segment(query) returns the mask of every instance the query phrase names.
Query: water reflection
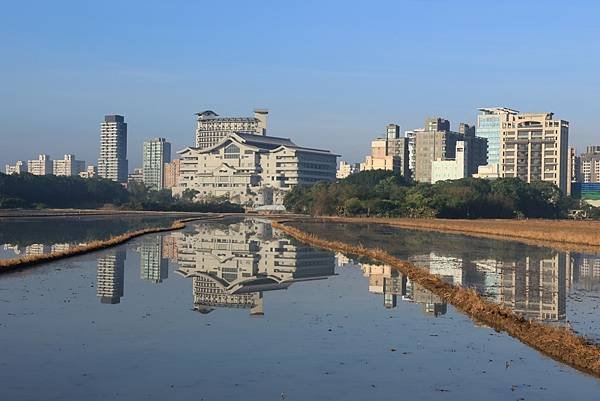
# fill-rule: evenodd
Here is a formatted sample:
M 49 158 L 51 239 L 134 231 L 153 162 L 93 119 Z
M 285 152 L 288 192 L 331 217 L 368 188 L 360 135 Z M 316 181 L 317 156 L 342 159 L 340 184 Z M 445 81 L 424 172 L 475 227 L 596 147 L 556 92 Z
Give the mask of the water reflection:
M 124 267 L 126 256 L 126 250 L 122 247 L 117 247 L 112 253 L 98 259 L 97 264 L 97 295 L 100 299 L 101 303 L 112 304 L 119 304 L 121 298 L 124 294 Z
M 428 315 L 437 316 L 446 314 L 447 310 L 447 304 L 439 297 L 426 289 L 417 283 L 410 280 L 398 270 L 389 265 L 381 265 L 375 264 L 361 263 L 357 265 L 362 269 L 364 277 L 368 277 L 369 283 L 368 289 L 371 293 L 383 295 L 383 303 L 385 308 L 391 309 L 397 307 L 397 301 L 398 295 L 404 301 L 414 302 L 421 305 L 423 312 Z
M 140 253 L 140 277 L 144 280 L 150 281 L 155 283 L 159 283 L 168 278 L 168 261 L 163 252 L 163 236 L 149 236 L 144 238 L 138 250 Z
M 288 238 L 280 232 L 273 229 L 268 221 L 252 220 L 246 220 L 230 225 L 198 224 L 193 232 L 186 231 L 173 233 L 163 248 L 167 247 L 169 256 L 177 260 L 179 267 L 178 273 L 192 281 L 194 309 L 201 313 L 208 313 L 217 308 L 240 308 L 249 309 L 251 315 L 260 315 L 264 314 L 263 303 L 263 292 L 286 289 L 291 285 L 298 282 L 323 279 L 334 274 L 335 263 L 333 253 L 304 245 Z
M 171 216 L 124 216 L 120 216 L 47 217 L 25 218 L 12 218 L 0 219 L 0 259 L 11 258 L 27 255 L 37 255 L 63 251 L 78 245 L 83 245 L 93 240 L 102 240 L 133 230 L 149 227 L 163 226 L 171 224 L 175 217 Z

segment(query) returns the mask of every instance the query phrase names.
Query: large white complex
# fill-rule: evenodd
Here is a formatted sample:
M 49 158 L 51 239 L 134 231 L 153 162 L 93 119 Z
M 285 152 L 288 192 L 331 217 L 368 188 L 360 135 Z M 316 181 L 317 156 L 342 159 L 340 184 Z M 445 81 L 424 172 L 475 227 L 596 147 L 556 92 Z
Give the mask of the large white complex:
M 550 182 L 556 185 L 563 191 L 568 191 L 568 170 L 569 160 L 568 141 L 569 123 L 563 120 L 555 119 L 552 113 L 522 113 L 518 114 L 507 114 L 501 125 L 500 177 L 517 177 L 527 182 L 539 180 Z
M 5 172 L 7 175 L 16 174 L 27 172 L 27 162 L 23 161 L 15 161 L 17 162 L 13 165 L 7 164 L 5 166 Z
M 104 120 L 101 124 L 101 142 L 100 157 L 98 160 L 98 174 L 100 177 L 123 183 L 127 182 L 128 169 L 127 152 L 127 123 L 124 122 L 124 117 L 119 115 L 106 115 Z
M 156 138 L 144 142 L 143 147 L 143 165 L 142 169 L 143 173 L 143 181 L 146 186 L 152 189 L 161 190 L 164 188 L 164 174 L 165 164 L 171 162 L 171 144 L 164 138 Z
M 187 148 L 179 152 L 181 160 L 179 179 L 173 190 L 174 196 L 181 196 L 185 190 L 197 190 L 197 198 L 212 197 L 227 197 L 230 201 L 250 206 L 281 205 L 286 192 L 296 185 L 311 185 L 321 181 L 335 181 L 337 156 L 328 151 L 297 146 L 290 139 L 242 133 L 232 133 L 213 146 L 206 148 Z
M 85 161 L 76 160 L 75 155 L 71 154 L 65 154 L 62 160 L 53 160 L 53 174 L 57 176 L 74 176 L 78 175 L 86 170 Z
M 209 110 L 197 114 L 196 147 L 202 149 L 210 147 L 215 145 L 228 135 L 235 132 L 262 135 L 266 135 L 267 125 L 268 110 L 264 109 L 254 109 L 254 117 L 221 117 L 213 111 Z
M 52 161 L 49 155 L 44 154 L 40 154 L 37 160 L 29 160 L 27 164 L 28 166 L 28 172 L 34 175 L 51 175 L 53 172 L 53 166 Z

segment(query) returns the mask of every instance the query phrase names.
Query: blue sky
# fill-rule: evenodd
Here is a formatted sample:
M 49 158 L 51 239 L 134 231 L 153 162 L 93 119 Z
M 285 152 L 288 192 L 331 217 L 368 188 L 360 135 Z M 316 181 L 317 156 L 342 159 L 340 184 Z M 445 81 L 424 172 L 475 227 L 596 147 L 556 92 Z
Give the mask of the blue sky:
M 0 24 L 0 165 L 46 152 L 57 158 L 68 152 L 95 164 L 99 149 L 99 126 L 104 114 L 123 113 L 129 125 L 129 156 L 131 169 L 141 164 L 141 144 L 146 137 L 166 136 L 177 150 L 194 143 L 195 113 L 209 108 L 223 115 L 250 115 L 254 107 L 270 108 L 269 135 L 290 137 L 300 145 L 331 149 L 352 162 L 364 158 L 372 138 L 382 133 L 387 122 L 399 123 L 403 130 L 420 127 L 425 117 L 435 115 L 447 117 L 454 127 L 461 121 L 474 123 L 477 107 L 504 106 L 524 111 L 551 111 L 571 123 L 570 143 L 582 151 L 587 144 L 600 143 L 596 120 L 600 104 L 600 2 L 592 1 L 381 1 L 363 2 L 341 1 L 24 1 L 3 3 Z

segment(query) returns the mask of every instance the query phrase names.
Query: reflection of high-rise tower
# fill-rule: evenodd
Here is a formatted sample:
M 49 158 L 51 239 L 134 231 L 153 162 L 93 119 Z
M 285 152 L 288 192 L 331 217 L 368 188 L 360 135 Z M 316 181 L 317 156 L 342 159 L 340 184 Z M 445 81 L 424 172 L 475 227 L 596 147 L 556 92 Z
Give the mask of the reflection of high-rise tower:
M 505 264 L 501 274 L 500 287 L 500 300 L 505 305 L 524 315 L 527 319 L 554 321 L 559 321 L 565 319 L 566 301 L 566 279 L 565 275 L 566 263 L 566 257 L 564 253 L 556 253 L 553 257 L 545 258 L 526 257 L 509 265 Z
M 263 292 L 288 288 L 292 284 L 299 281 L 321 279 L 334 274 L 334 255 L 330 252 L 315 249 L 295 242 L 273 229 L 268 221 L 252 220 L 248 219 L 228 226 L 209 224 L 198 224 L 195 232 L 180 232 L 172 234 L 177 240 L 179 273 L 193 279 L 194 309 L 203 313 L 208 313 L 216 307 L 250 308 L 250 314 L 259 316 L 263 314 Z
M 113 254 L 98 258 L 97 271 L 97 296 L 101 298 L 101 303 L 114 304 L 118 304 L 124 293 L 124 264 L 126 256 L 126 251 L 123 247 L 119 247 Z
M 162 249 L 163 251 L 162 243 L 163 239 L 162 236 L 145 237 L 140 247 L 140 275 L 142 279 L 159 283 L 168 277 L 168 262 L 166 258 L 163 258 Z

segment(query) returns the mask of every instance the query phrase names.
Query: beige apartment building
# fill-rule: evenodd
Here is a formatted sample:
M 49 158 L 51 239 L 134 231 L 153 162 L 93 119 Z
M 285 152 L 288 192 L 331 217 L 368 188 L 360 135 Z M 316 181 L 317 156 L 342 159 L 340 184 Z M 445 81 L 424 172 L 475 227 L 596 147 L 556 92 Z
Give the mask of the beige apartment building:
M 232 133 L 215 145 L 207 148 L 187 148 L 179 152 L 181 161 L 177 185 L 171 189 L 174 196 L 181 196 L 185 190 L 190 189 L 197 191 L 197 200 L 208 197 L 225 197 L 231 201 L 251 207 L 267 205 L 282 205 L 285 193 L 296 185 L 312 185 L 320 181 L 336 181 L 336 155 L 326 150 L 299 147 L 289 139 L 252 134 Z
M 365 157 L 365 162 L 360 165 L 360 171 L 377 170 L 388 170 L 407 177 L 410 175 L 409 166 L 409 156 L 408 139 L 400 136 L 400 127 L 395 124 L 388 124 L 386 128 L 386 136 L 383 138 L 377 138 L 371 142 L 371 154 Z
M 221 117 L 213 111 L 209 110 L 197 113 L 196 144 L 196 148 L 204 149 L 216 145 L 231 133 L 242 133 L 260 135 L 266 135 L 267 125 L 268 110 L 264 109 L 254 109 L 254 117 Z
M 85 170 L 85 161 L 77 160 L 74 154 L 65 154 L 62 160 L 52 160 L 53 168 L 53 174 L 57 176 L 76 176 Z
M 15 161 L 17 162 L 13 165 L 7 164 L 5 166 L 5 172 L 7 175 L 16 174 L 20 174 L 26 172 L 27 172 L 27 162 L 25 161 Z
M 28 172 L 34 175 L 51 175 L 53 172 L 53 164 L 51 159 L 49 155 L 44 154 L 40 154 L 37 160 L 29 160 L 27 163 L 28 168 Z
M 360 163 L 349 163 L 345 161 L 341 160 L 338 168 L 336 172 L 336 178 L 341 180 L 346 178 L 355 173 L 360 171 Z
M 178 178 L 180 171 L 180 165 L 181 159 L 176 159 L 164 165 L 164 188 L 173 188 L 177 183 Z
M 502 122 L 501 133 L 500 177 L 517 177 L 527 182 L 539 180 L 550 182 L 554 184 L 566 193 L 568 189 L 568 169 L 569 161 L 568 140 L 569 124 L 566 120 L 555 119 L 553 113 L 521 113 L 517 114 L 508 114 L 507 120 Z

